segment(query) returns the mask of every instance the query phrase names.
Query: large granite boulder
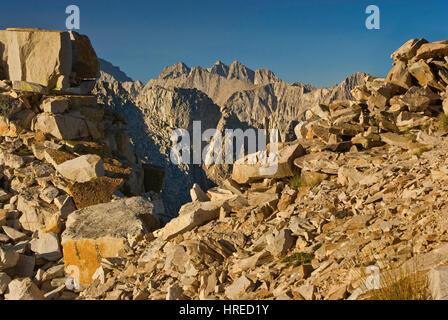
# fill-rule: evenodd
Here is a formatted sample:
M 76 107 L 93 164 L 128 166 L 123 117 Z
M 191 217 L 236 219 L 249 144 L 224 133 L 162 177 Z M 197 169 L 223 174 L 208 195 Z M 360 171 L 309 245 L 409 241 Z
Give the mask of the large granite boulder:
M 43 30 L 39 29 L 10 28 L 0 31 L 0 80 L 23 81 L 44 86 L 51 90 L 81 94 L 89 93 L 93 88 L 96 79 L 99 75 L 99 64 L 98 59 L 88 37 L 75 32 Z
M 125 257 L 126 248 L 146 234 L 159 228 L 159 221 L 155 214 L 155 205 L 150 201 L 142 197 L 136 197 L 92 206 L 76 211 L 69 215 L 66 225 L 66 229 L 62 235 L 62 243 L 64 259 L 66 270 L 72 270 L 76 267 L 79 271 L 79 281 L 82 286 L 89 285 L 96 270 L 100 267 L 102 258 L 110 258 Z
M 51 31 L 31 29 L 9 29 L 0 31 L 1 34 L 0 39 L 3 39 L 2 43 L 6 48 L 7 52 L 8 79 L 12 81 L 25 81 L 40 84 L 51 89 L 67 89 L 69 86 L 69 79 L 72 68 L 72 54 L 71 41 L 69 33 L 60 31 Z

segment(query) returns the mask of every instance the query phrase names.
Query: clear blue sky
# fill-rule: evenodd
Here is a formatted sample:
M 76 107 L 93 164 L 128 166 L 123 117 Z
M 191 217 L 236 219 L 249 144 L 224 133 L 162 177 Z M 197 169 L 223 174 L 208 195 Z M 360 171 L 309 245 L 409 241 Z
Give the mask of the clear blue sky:
M 65 29 L 65 7 L 70 4 L 79 5 L 81 12 L 81 33 L 89 35 L 99 56 L 117 65 L 131 77 L 145 82 L 159 74 L 163 67 L 181 61 L 190 66 L 209 66 L 219 59 L 228 64 L 237 59 L 251 68 L 269 68 L 286 81 L 309 82 L 317 86 L 329 86 L 341 81 L 348 75 L 357 71 L 362 71 L 384 77 L 391 66 L 390 54 L 409 38 L 423 37 L 431 41 L 448 39 L 448 0 L 423 0 L 250 0 L 142 0 L 85 0 L 77 1 L 53 0 L 25 1 L 1 0 L 0 28 L 17 26 L 56 29 Z M 365 27 L 365 9 L 371 3 L 381 8 L 381 30 L 368 31 Z

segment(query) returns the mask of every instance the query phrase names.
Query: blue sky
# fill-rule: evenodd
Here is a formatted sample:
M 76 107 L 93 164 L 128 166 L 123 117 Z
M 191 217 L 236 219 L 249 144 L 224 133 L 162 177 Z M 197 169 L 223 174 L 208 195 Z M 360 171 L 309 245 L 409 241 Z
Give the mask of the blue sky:
M 126 1 L 112 0 L 54 0 L 24 1 L 2 0 L 0 14 L 0 28 L 13 27 L 37 27 L 49 29 L 65 29 L 65 8 L 71 4 L 79 5 L 81 12 L 81 33 L 89 35 L 99 56 L 117 65 L 135 80 L 146 81 L 157 76 L 164 67 L 181 61 L 192 67 L 198 65 L 211 66 L 217 59 L 229 64 L 237 59 L 252 69 L 268 68 L 286 81 L 298 81 L 320 86 L 329 86 L 339 82 L 352 73 L 362 71 L 384 77 L 391 67 L 390 54 L 408 39 L 423 37 L 430 41 L 448 39 L 448 0 L 394 0 L 231 0 L 220 1 L 210 0 L 130 0 Z M 381 30 L 367 30 L 365 26 L 365 8 L 371 4 L 379 6 L 381 13 Z

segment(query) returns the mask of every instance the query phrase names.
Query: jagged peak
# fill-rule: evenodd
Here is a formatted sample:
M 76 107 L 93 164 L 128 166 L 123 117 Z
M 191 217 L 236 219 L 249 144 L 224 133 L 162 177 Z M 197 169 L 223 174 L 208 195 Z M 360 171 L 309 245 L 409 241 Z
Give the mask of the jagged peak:
M 235 79 L 242 80 L 247 82 L 254 83 L 255 73 L 254 71 L 250 69 L 240 62 L 236 60 L 230 65 L 229 70 L 229 72 L 227 78 L 230 79 Z
M 223 61 L 218 60 L 212 67 L 208 69 L 209 72 L 215 74 L 217 74 L 221 76 L 226 77 L 228 76 L 229 68 L 230 67 L 222 62 Z
M 255 72 L 254 84 L 256 85 L 260 84 L 264 84 L 276 82 L 281 81 L 271 70 L 263 68 L 264 69 L 256 69 Z
M 190 69 L 184 62 L 180 62 L 176 64 L 173 64 L 175 65 L 165 67 L 159 76 L 159 79 L 167 79 L 172 78 L 172 79 L 180 77 L 182 75 L 188 75 L 190 71 Z

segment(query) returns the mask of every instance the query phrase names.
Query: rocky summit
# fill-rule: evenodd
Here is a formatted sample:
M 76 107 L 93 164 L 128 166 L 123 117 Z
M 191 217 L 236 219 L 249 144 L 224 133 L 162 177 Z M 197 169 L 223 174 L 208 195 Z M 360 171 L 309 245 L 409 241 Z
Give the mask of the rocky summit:
M 0 298 L 8 300 L 69 300 L 74 299 L 143 300 L 280 299 L 311 300 L 374 299 L 401 283 L 409 283 L 421 299 L 446 299 L 448 275 L 447 195 L 448 167 L 445 150 L 448 146 L 448 41 L 429 42 L 423 39 L 411 39 L 391 55 L 393 67 L 385 79 L 359 73 L 333 88 L 321 89 L 299 83 L 287 84 L 265 69 L 253 71 L 238 62 L 191 69 L 182 63 L 164 69 L 158 78 L 147 83 L 133 82 L 120 69 L 103 60 L 99 61 L 88 37 L 77 33 L 28 29 L 8 29 L 0 32 L 0 206 Z M 170 134 L 177 127 L 191 132 L 194 120 L 202 120 L 203 128 L 282 128 L 282 123 L 289 123 L 279 145 L 278 171 L 268 175 L 261 165 L 238 162 L 233 165 L 176 165 L 169 162 Z M 369 269 L 378 268 L 378 286 L 371 286 Z

